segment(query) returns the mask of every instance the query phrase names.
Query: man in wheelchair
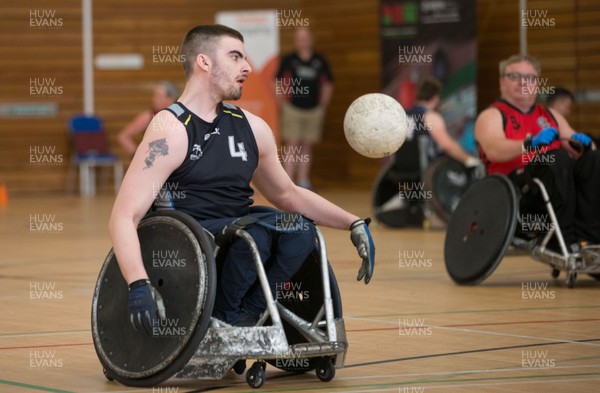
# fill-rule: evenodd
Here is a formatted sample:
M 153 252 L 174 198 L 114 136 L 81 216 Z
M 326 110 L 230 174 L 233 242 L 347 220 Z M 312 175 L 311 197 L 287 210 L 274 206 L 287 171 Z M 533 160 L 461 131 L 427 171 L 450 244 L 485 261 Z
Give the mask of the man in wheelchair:
M 275 294 L 276 286 L 289 280 L 315 248 L 315 230 L 312 223 L 339 229 L 348 229 L 362 261 L 357 279 L 369 283 L 373 273 L 375 249 L 368 226 L 369 219 L 363 220 L 310 191 L 296 186 L 289 178 L 279 162 L 273 132 L 262 119 L 223 100 L 238 100 L 251 69 L 247 59 L 242 36 L 238 31 L 222 25 L 203 25 L 192 28 L 183 39 L 181 51 L 186 82 L 185 89 L 176 103 L 156 114 L 149 126 L 128 170 L 114 205 L 109 226 L 114 251 L 122 274 L 129 286 L 128 304 L 131 322 L 137 331 L 151 334 L 153 323 L 165 314 L 158 290 L 150 284 L 143 264 L 136 227 L 151 206 L 178 210 L 190 215 L 213 234 L 218 234 L 224 226 L 250 214 L 264 225 L 248 225 L 245 230 L 254 237 L 263 261 L 268 261 L 266 271 L 271 291 Z M 252 326 L 265 307 L 264 295 L 255 284 L 257 274 L 246 243 L 239 238 L 231 245 L 223 264 L 217 288 L 214 316 L 228 324 Z M 253 189 L 250 182 L 274 205 L 283 211 L 299 213 L 265 212 L 251 214 Z M 280 231 L 278 226 L 291 226 L 296 230 Z
M 425 201 L 431 198 L 431 207 L 443 221 L 447 222 L 461 195 L 480 174 L 482 165 L 480 159 L 471 155 L 463 149 L 459 143 L 450 136 L 444 119 L 437 110 L 441 100 L 442 84 L 430 76 L 420 82 L 417 88 L 415 105 L 406 111 L 409 124 L 406 141 L 382 170 L 375 184 L 373 202 L 377 220 L 391 227 L 414 226 L 427 226 L 430 206 Z
M 416 104 L 411 108 L 407 109 L 407 114 L 411 125 L 410 127 L 411 139 L 417 139 L 418 136 L 425 136 L 426 143 L 422 147 L 429 163 L 444 153 L 451 158 L 461 163 L 468 168 L 473 168 L 480 165 L 480 160 L 466 152 L 457 141 L 452 138 L 448 132 L 446 124 L 443 118 L 437 109 L 441 101 L 442 84 L 431 76 L 422 80 L 417 87 L 416 96 Z
M 588 135 L 574 131 L 565 118 L 556 111 L 536 103 L 540 80 L 541 65 L 534 57 L 527 55 L 514 55 L 499 63 L 500 78 L 499 82 L 501 98 L 479 115 L 475 125 L 475 137 L 480 146 L 488 174 L 498 173 L 508 176 L 523 194 L 521 202 L 521 214 L 535 212 L 535 206 L 542 206 L 540 190 L 531 179 L 537 178 L 543 183 L 547 191 L 569 253 L 577 252 L 584 243 L 600 245 L 600 156 Z M 555 236 L 548 245 L 549 249 L 560 252 Z

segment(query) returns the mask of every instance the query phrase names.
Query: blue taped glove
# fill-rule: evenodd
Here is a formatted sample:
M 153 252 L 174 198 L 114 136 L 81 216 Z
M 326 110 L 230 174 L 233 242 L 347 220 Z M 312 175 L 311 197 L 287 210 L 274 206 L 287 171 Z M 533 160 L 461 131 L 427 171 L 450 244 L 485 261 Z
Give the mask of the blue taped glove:
M 580 133 L 575 133 L 571 135 L 571 139 L 575 140 L 576 141 L 583 145 L 585 147 L 589 147 L 591 143 L 592 140 L 591 139 L 588 135 Z
M 148 280 L 141 280 L 135 282 L 130 285 L 130 290 L 128 296 L 129 319 L 133 327 L 136 331 L 143 331 L 149 335 L 153 335 L 153 327 L 158 325 L 158 318 L 162 319 L 166 318 L 164 303 L 160 293 L 152 286 Z
M 357 276 L 357 281 L 361 281 L 364 278 L 365 285 L 369 283 L 374 271 L 375 257 L 375 248 L 372 237 L 369 230 L 368 225 L 372 219 L 368 218 L 363 220 L 361 219 L 354 222 L 350 227 L 351 233 L 350 237 L 352 242 L 357 249 L 359 255 L 363 260 Z
M 539 146 L 549 145 L 551 143 L 558 137 L 559 133 L 555 128 L 545 128 L 536 135 L 531 139 L 531 145 L 534 149 Z

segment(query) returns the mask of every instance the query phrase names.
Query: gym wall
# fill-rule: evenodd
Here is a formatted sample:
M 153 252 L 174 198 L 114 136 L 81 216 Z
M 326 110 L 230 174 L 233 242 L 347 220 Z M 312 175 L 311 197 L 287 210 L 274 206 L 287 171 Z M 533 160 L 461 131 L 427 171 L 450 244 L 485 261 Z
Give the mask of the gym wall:
M 361 157 L 347 145 L 342 131 L 343 116 L 348 105 L 359 95 L 380 90 L 379 2 L 374 0 L 334 0 L 325 2 L 316 0 L 198 1 L 183 0 L 163 1 L 134 0 L 130 1 L 103 0 L 93 2 L 94 53 L 140 53 L 146 63 L 142 70 L 95 70 L 95 113 L 104 119 L 112 148 L 127 164 L 129 159 L 116 143 L 116 133 L 139 112 L 150 107 L 154 83 L 165 78 L 184 86 L 183 72 L 179 66 L 152 63 L 153 48 L 159 46 L 179 46 L 184 33 L 194 25 L 213 22 L 216 11 L 243 9 L 281 9 L 301 11 L 301 18 L 308 18 L 315 35 L 318 50 L 326 55 L 331 63 L 335 78 L 333 99 L 327 115 L 323 142 L 316 147 L 313 166 L 314 182 L 320 188 L 358 186 L 369 190 L 380 166 L 380 161 Z M 60 194 L 64 192 L 71 151 L 67 131 L 67 121 L 72 115 L 83 112 L 81 28 L 81 0 L 56 0 L 51 3 L 27 0 L 5 0 L 0 8 L 0 105 L 10 103 L 57 102 L 58 114 L 50 117 L 0 117 L 0 183 L 6 183 L 12 195 L 24 195 L 42 192 Z M 555 19 L 554 29 L 529 29 L 529 51 L 540 58 L 549 86 L 562 85 L 575 90 L 599 88 L 600 80 L 598 73 L 600 58 L 594 55 L 600 48 L 600 6 L 593 0 L 566 2 L 559 0 L 528 0 L 529 9 L 547 10 L 547 16 Z M 518 0 L 478 0 L 478 103 L 480 110 L 498 97 L 497 64 L 500 59 L 518 51 Z M 585 102 L 577 105 L 569 120 L 579 129 L 600 136 L 600 103 Z M 54 149 L 54 153 L 63 157 L 63 163 L 41 165 L 30 162 L 30 151 L 40 148 Z M 281 53 L 292 50 L 292 29 L 281 29 Z M 34 94 L 39 85 L 52 88 L 48 94 Z M 55 26 L 35 26 L 35 20 L 45 19 Z M 108 192 L 111 182 L 102 182 L 100 192 Z

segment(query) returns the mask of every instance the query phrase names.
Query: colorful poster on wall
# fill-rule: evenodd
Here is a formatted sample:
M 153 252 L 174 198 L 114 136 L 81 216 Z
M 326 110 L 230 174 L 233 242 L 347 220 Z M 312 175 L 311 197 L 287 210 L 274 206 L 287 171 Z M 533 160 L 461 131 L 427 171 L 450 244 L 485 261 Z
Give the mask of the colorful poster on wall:
M 458 139 L 466 150 L 474 152 L 473 125 L 476 114 L 476 60 L 477 52 L 476 29 L 476 0 L 380 0 L 380 26 L 382 45 L 382 82 L 383 92 L 396 98 L 405 109 L 415 104 L 416 85 L 425 77 L 433 76 L 443 84 L 442 100 L 438 109 L 446 121 L 450 133 L 454 138 Z
M 276 134 L 278 129 L 278 115 L 273 84 L 279 63 L 279 33 L 276 10 L 253 10 L 251 11 L 218 12 L 215 17 L 216 23 L 222 24 L 238 30 L 244 37 L 244 42 L 252 72 L 244 84 L 242 98 L 232 103 L 243 108 L 264 119 Z

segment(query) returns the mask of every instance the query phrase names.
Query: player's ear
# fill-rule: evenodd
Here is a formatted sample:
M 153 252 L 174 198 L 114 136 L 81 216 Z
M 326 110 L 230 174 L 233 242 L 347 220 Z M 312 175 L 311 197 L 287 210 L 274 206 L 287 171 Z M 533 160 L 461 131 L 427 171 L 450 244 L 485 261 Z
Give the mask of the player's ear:
M 212 65 L 211 59 L 206 55 L 201 53 L 196 56 L 196 63 L 201 70 L 208 71 Z

